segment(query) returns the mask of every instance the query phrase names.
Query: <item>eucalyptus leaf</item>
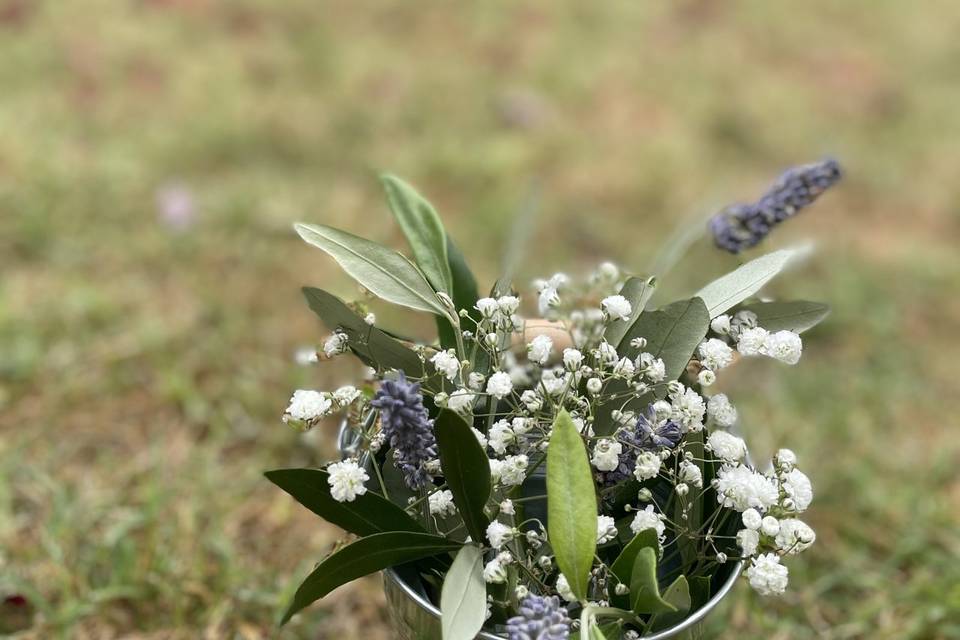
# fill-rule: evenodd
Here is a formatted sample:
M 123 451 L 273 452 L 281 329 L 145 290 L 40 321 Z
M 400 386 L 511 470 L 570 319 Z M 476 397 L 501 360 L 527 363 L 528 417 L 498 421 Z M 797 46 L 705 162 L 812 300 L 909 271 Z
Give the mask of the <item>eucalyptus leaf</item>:
M 473 545 L 466 545 L 461 548 L 444 579 L 441 595 L 441 623 L 443 640 L 472 640 L 482 628 L 486 613 L 486 587 L 483 575 L 483 558 L 480 549 Z
M 343 231 L 323 225 L 296 223 L 295 230 L 305 241 L 323 250 L 337 261 L 343 270 L 376 296 L 399 305 L 444 316 L 446 312 L 426 278 L 411 262 L 400 253 L 376 243 Z
M 403 371 L 410 377 L 421 378 L 424 374 L 424 364 L 412 350 L 380 330 L 367 324 L 365 320 L 352 311 L 342 300 L 323 290 L 305 286 L 302 290 L 311 310 L 319 316 L 330 331 L 343 331 L 348 336 L 350 349 L 367 365 L 384 369 L 397 369 Z
M 488 459 L 482 447 L 469 426 L 460 416 L 450 410 L 442 410 L 433 425 L 438 446 L 440 463 L 444 478 L 453 495 L 454 501 L 462 519 L 472 539 L 479 542 L 485 539 L 485 530 L 490 521 L 483 512 L 492 488 Z
M 401 508 L 378 494 L 369 491 L 348 502 L 340 502 L 331 497 L 327 471 L 315 469 L 279 469 L 266 472 L 265 476 L 272 482 L 317 515 L 351 533 L 362 536 L 391 531 L 424 532 L 423 527 Z
M 410 185 L 399 178 L 389 174 L 384 174 L 380 177 L 391 210 L 412 249 L 416 262 L 436 291 L 442 291 L 450 295 L 453 290 L 453 282 L 448 257 L 447 237 L 441 221 L 431 204 Z
M 691 610 L 692 602 L 689 585 L 685 576 L 681 575 L 663 592 L 663 600 L 675 607 L 676 611 L 660 613 L 653 616 L 650 623 L 650 631 L 659 631 L 677 624 L 686 618 Z
M 424 533 L 402 532 L 383 532 L 361 538 L 337 551 L 318 564 L 297 590 L 291 603 L 282 618 L 281 625 L 285 624 L 293 615 L 326 595 L 334 589 L 355 579 L 389 567 L 457 550 L 461 545 L 439 536 Z
M 746 310 L 755 313 L 758 319 L 758 325 L 771 332 L 785 330 L 801 333 L 815 326 L 830 314 L 830 307 L 826 304 L 802 300 L 792 301 L 759 302 L 737 306 L 734 311 Z
M 622 582 L 629 585 L 632 575 L 632 570 L 635 560 L 641 549 L 648 548 L 652 549 L 656 552 L 659 547 L 659 543 L 656 531 L 653 529 L 645 529 L 636 534 L 623 549 L 611 566 L 611 572 Z
M 784 249 L 767 254 L 751 261 L 705 286 L 695 295 L 702 299 L 706 305 L 711 319 L 717 317 L 754 294 L 781 271 L 797 252 L 792 250 Z
M 644 350 L 664 360 L 666 374 L 665 382 L 675 380 L 681 375 L 694 352 L 705 336 L 709 327 L 710 318 L 703 301 L 697 297 L 687 300 L 677 301 L 658 310 L 643 312 L 625 336 L 620 345 L 620 352 L 631 357 L 638 355 L 638 350 L 629 347 L 629 343 L 633 338 L 642 337 L 648 341 Z
M 597 504 L 591 469 L 583 440 L 567 411 L 562 409 L 554 423 L 547 451 L 547 488 L 548 534 L 558 566 L 568 582 L 573 593 L 581 600 L 586 599 L 590 572 L 596 548 Z
M 631 609 L 638 614 L 652 614 L 665 612 L 676 611 L 676 607 L 662 598 L 660 594 L 657 578 L 657 560 L 656 553 L 651 547 L 643 547 L 637 554 L 632 568 L 630 586 L 630 599 Z
M 620 344 L 622 339 L 643 311 L 646 304 L 655 292 L 656 284 L 656 277 L 645 278 L 629 277 L 622 287 L 619 293 L 631 303 L 632 311 L 630 319 L 612 321 L 607 327 L 604 334 L 606 341 L 615 346 Z
M 709 601 L 711 594 L 711 581 L 709 577 L 703 576 L 697 576 L 689 579 L 689 588 L 691 599 L 691 610 L 695 611 L 704 606 Z

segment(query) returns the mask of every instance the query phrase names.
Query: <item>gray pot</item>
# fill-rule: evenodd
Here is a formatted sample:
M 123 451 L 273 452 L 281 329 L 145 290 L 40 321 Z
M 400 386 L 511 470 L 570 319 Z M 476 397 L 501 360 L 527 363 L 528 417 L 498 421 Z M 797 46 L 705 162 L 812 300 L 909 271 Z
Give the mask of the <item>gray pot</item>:
M 404 580 L 394 567 L 383 571 L 384 590 L 390 617 L 397 637 L 403 640 L 442 640 L 440 611 L 423 593 Z M 704 619 L 732 589 L 742 569 L 742 563 L 736 563 L 730 575 L 720 588 L 706 604 L 680 623 L 672 627 L 644 637 L 647 640 L 665 640 L 671 638 L 696 638 L 700 636 Z M 475 638 L 485 640 L 503 640 L 504 636 L 482 631 Z

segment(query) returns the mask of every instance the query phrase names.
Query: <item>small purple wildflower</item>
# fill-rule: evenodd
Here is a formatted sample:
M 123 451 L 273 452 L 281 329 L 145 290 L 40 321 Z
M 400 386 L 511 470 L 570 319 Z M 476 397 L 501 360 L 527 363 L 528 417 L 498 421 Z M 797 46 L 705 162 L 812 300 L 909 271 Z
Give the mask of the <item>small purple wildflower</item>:
M 681 427 L 671 419 L 658 423 L 654 419 L 652 406 L 648 406 L 646 413 L 640 415 L 633 429 L 621 429 L 617 436 L 617 440 L 624 445 L 618 461 L 618 465 L 614 470 L 606 472 L 597 472 L 597 479 L 606 486 L 611 486 L 632 477 L 638 454 L 642 450 L 658 451 L 664 448 L 674 448 L 682 437 Z
M 766 237 L 776 225 L 791 217 L 814 202 L 818 196 L 829 188 L 841 178 L 841 170 L 837 160 L 827 159 L 822 161 L 792 168 L 783 173 L 761 199 L 752 204 L 734 204 L 721 211 L 710 220 L 709 226 L 718 247 L 735 254 L 756 245 Z
M 195 202 L 193 194 L 187 186 L 178 182 L 171 182 L 158 189 L 155 196 L 158 218 L 165 226 L 174 231 L 179 232 L 185 231 L 194 224 L 197 215 Z
M 405 376 L 401 371 L 395 380 L 384 380 L 370 404 L 380 410 L 383 433 L 395 453 L 397 466 L 402 471 L 407 485 L 412 489 L 420 489 L 432 479 L 426 469 L 426 463 L 438 456 L 436 441 L 433 432 L 433 425 L 424 406 L 419 384 L 407 381 Z
M 571 621 L 565 609 L 561 607 L 558 596 L 548 597 L 529 595 L 519 605 L 519 615 L 510 618 L 507 622 L 507 633 L 509 640 L 565 640 L 569 638 Z

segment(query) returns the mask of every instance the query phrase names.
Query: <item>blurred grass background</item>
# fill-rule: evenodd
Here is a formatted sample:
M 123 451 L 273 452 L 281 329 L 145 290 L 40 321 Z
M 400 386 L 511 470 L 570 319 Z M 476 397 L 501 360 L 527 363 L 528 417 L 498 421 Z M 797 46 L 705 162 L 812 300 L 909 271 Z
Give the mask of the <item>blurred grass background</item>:
M 771 287 L 772 293 L 827 301 L 836 309 L 828 322 L 807 335 L 804 361 L 795 369 L 754 361 L 725 377 L 758 454 L 792 446 L 816 484 L 817 499 L 808 517 L 820 535 L 816 547 L 791 568 L 792 587 L 782 600 L 761 600 L 742 585 L 709 623 L 708 638 L 960 638 L 960 440 L 957 436 L 957 330 L 960 325 L 960 109 L 960 15 L 954 2 L 715 2 L 490 3 L 213 0 L 0 0 L 0 589 L 28 597 L 38 613 L 22 638 L 272 638 L 279 609 L 300 579 L 340 535 L 263 480 L 265 468 L 318 464 L 333 456 L 333 425 L 302 438 L 278 422 L 291 389 L 346 383 L 351 373 L 332 366 L 297 368 L 291 354 L 324 334 L 299 297 L 300 284 L 319 285 L 349 297 L 356 292 L 326 257 L 298 241 L 289 225 L 297 220 L 329 223 L 401 248 L 373 175 L 385 168 L 409 179 L 433 200 L 485 284 L 495 279 L 509 221 L 533 197 L 540 213 L 522 269 L 525 278 L 586 268 L 607 257 L 640 274 L 676 224 L 731 201 L 753 199 L 784 167 L 833 153 L 846 167 L 847 178 L 812 209 L 778 231 L 768 248 L 813 237 L 818 255 Z M 384 638 L 389 632 L 376 577 L 338 591 L 289 625 L 288 638 Z M 680 296 L 738 263 L 701 242 L 663 285 Z M 416 317 L 380 315 L 415 330 Z

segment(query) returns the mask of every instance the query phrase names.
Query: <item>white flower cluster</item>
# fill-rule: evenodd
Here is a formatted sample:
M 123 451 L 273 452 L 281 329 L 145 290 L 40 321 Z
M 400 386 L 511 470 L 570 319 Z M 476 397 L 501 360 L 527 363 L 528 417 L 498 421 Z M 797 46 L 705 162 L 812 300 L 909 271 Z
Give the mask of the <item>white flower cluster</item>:
M 760 473 L 732 460 L 719 471 L 716 486 L 718 498 L 724 505 L 741 512 L 742 527 L 737 533 L 736 540 L 744 559 L 751 559 L 746 575 L 752 587 L 762 595 L 778 595 L 787 587 L 787 568 L 780 563 L 780 556 L 797 554 L 807 549 L 817 539 L 814 530 L 796 516 L 809 506 L 813 496 L 811 484 L 807 476 L 795 468 L 796 457 L 790 450 L 780 450 L 774 459 L 774 473 L 769 475 Z M 730 446 L 718 442 L 718 448 Z
M 726 394 L 704 392 L 740 356 L 764 355 L 792 365 L 801 357 L 802 343 L 796 333 L 761 329 L 754 314 L 743 311 L 715 318 L 686 363 L 677 363 L 662 346 L 629 330 L 642 309 L 624 294 L 620 269 L 607 263 L 592 275 L 586 288 L 561 273 L 535 283 L 540 320 L 527 323 L 520 315 L 521 299 L 513 294 L 478 299 L 473 309 L 460 309 L 456 346 L 414 346 L 423 373 L 403 372 L 417 387 L 412 407 L 423 397 L 421 432 L 411 439 L 422 455 L 404 468 L 427 477 L 407 506 L 407 512 L 441 535 L 462 536 L 465 519 L 445 481 L 436 443 L 417 444 L 429 438 L 436 407 L 453 411 L 466 420 L 488 460 L 492 491 L 484 511 L 490 525 L 477 536 L 485 554 L 484 581 L 493 584 L 510 584 L 514 594 L 542 593 L 542 585 L 553 585 L 551 592 L 570 602 L 578 601 L 551 553 L 550 523 L 539 522 L 530 503 L 544 496 L 528 496 L 528 477 L 541 473 L 557 414 L 565 410 L 583 439 L 600 506 L 596 521 L 596 544 L 613 555 L 630 535 L 656 536 L 662 556 L 683 538 L 697 551 L 699 568 L 740 558 L 748 564 L 744 577 L 762 595 L 783 593 L 789 577 L 781 558 L 804 551 L 816 539 L 813 530 L 798 518 L 813 500 L 809 478 L 796 468 L 796 455 L 785 449 L 777 453 L 772 473 L 762 473 L 751 466 L 746 441 L 730 432 L 740 416 Z M 403 465 L 396 443 L 403 440 L 402 421 L 354 387 L 346 386 L 331 392 L 296 390 L 283 420 L 305 428 L 342 409 L 360 434 L 364 453 Z M 379 487 L 379 472 L 371 483 L 363 457 L 332 464 L 326 468 L 332 499 L 348 503 Z M 604 564 L 596 563 L 590 570 L 588 602 L 598 604 L 628 591 Z M 337 331 L 323 344 L 323 353 L 330 358 L 351 348 L 347 334 Z M 698 504 L 715 517 L 709 523 L 693 522 Z M 370 377 L 375 384 L 390 377 L 381 362 Z M 737 520 L 743 525 L 717 533 L 718 523 Z M 386 439 L 384 422 L 396 427 Z

